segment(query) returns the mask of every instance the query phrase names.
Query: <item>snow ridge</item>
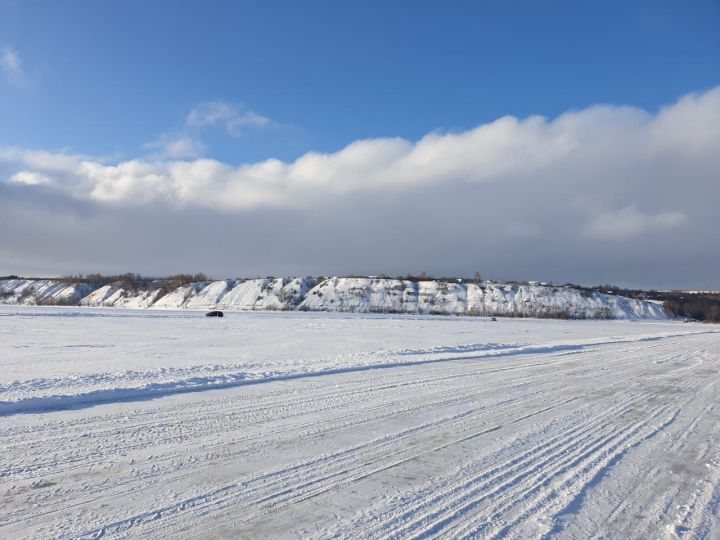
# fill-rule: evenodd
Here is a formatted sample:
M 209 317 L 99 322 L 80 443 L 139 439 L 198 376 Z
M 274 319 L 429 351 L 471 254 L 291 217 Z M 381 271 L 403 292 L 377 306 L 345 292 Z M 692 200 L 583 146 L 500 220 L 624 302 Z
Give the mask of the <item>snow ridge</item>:
M 383 278 L 355 278 L 333 277 L 318 281 L 313 278 L 272 278 L 216 281 L 192 283 L 169 291 L 159 287 L 149 290 L 130 291 L 116 285 L 108 285 L 95 289 L 87 283 L 68 284 L 60 281 L 12 279 L 0 281 L 0 303 L 32 305 L 68 305 L 144 309 L 206 309 L 276 311 L 295 310 L 370 313 L 425 314 L 590 319 L 669 319 L 660 303 L 589 291 L 566 286 L 560 287 L 546 285 L 485 282 L 474 283 L 434 280 L 420 281 Z

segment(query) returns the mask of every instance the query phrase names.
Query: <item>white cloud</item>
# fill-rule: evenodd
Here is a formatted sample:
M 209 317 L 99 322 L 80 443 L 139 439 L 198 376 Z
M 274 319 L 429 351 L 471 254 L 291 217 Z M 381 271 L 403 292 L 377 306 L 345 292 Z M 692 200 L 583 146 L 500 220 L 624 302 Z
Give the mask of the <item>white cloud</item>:
M 164 133 L 142 146 L 152 152 L 143 158 L 149 161 L 159 161 L 190 159 L 196 159 L 201 157 L 205 154 L 206 148 L 201 138 L 205 129 L 212 126 L 224 128 L 228 134 L 235 137 L 241 135 L 246 128 L 261 128 L 273 125 L 271 120 L 248 109 L 243 105 L 237 105 L 220 101 L 202 103 L 191 110 L 185 120 L 185 125 L 180 129 L 173 132 Z
M 649 135 L 653 146 L 658 152 L 669 151 L 681 151 L 688 157 L 704 152 L 717 150 L 720 139 L 720 86 L 706 93 L 692 93 L 685 96 L 673 104 L 662 108 L 651 127 Z
M 696 172 L 703 183 L 717 183 L 714 165 L 720 165 L 720 137 L 714 137 L 718 125 L 706 119 L 720 119 L 720 88 L 682 99 L 653 116 L 641 110 L 625 107 L 599 106 L 565 114 L 553 120 L 535 116 L 523 120 L 508 116 L 460 133 L 432 133 L 414 142 L 399 138 L 359 139 L 334 153 L 310 152 L 289 163 L 274 159 L 234 167 L 211 159 L 172 159 L 198 156 L 203 148 L 197 140 L 184 136 L 162 139 L 156 143 L 165 160 L 140 159 L 108 164 L 82 156 L 16 149 L 0 150 L 0 167 L 13 168 L 13 173 L 42 174 L 54 180 L 53 185 L 77 198 L 121 204 L 165 203 L 233 211 L 269 206 L 301 209 L 351 194 L 401 194 L 436 185 L 452 191 L 466 184 L 513 185 L 513 201 L 492 201 L 494 205 L 506 205 L 510 217 L 543 200 L 591 200 L 589 204 L 576 205 L 586 221 L 596 216 L 585 231 L 598 237 L 636 236 L 658 228 L 676 226 L 681 220 L 679 213 L 644 214 L 630 204 L 646 196 L 659 197 L 652 186 L 661 169 L 666 176 L 668 163 L 687 174 Z M 217 103 L 194 110 L 187 122 L 199 125 L 240 122 L 237 111 Z M 508 225 L 507 233 L 527 237 L 545 230 L 542 224 L 524 225 Z M 526 192 L 541 190 L 538 200 L 519 203 Z M 652 205 L 656 208 L 677 208 L 673 199 Z M 679 183 L 665 187 L 668 192 L 678 189 Z M 480 211 L 486 201 L 478 201 Z
M 91 160 L 92 158 L 87 156 L 68 154 L 61 152 L 53 152 L 41 150 L 25 149 L 14 147 L 0 148 L 0 164 L 19 164 L 32 170 L 60 173 L 66 173 L 71 179 L 77 171 L 79 164 L 84 160 Z
M 643 213 L 633 204 L 619 210 L 602 213 L 589 221 L 585 228 L 585 233 L 594 238 L 605 240 L 630 240 L 647 234 L 666 231 L 677 228 L 687 222 L 687 216 L 679 211 L 670 211 L 653 214 Z
M 221 101 L 204 102 L 196 107 L 187 115 L 186 124 L 191 127 L 223 126 L 230 135 L 239 136 L 245 128 L 260 128 L 270 126 L 272 121 L 268 118 L 248 109 L 242 104 L 238 105 Z
M 9 181 L 11 183 L 29 185 L 46 185 L 52 182 L 48 176 L 42 173 L 27 171 L 21 171 L 11 176 Z
M 15 50 L 9 48 L 5 48 L 0 51 L 0 70 L 5 80 L 12 84 L 19 85 L 25 83 L 25 76 L 21 59 L 19 55 Z
M 201 157 L 205 150 L 204 144 L 197 138 L 185 135 L 170 136 L 166 134 L 149 143 L 145 144 L 144 147 L 154 152 L 146 158 L 151 159 L 159 159 L 164 160 L 169 159 L 173 160 L 182 159 L 192 159 Z

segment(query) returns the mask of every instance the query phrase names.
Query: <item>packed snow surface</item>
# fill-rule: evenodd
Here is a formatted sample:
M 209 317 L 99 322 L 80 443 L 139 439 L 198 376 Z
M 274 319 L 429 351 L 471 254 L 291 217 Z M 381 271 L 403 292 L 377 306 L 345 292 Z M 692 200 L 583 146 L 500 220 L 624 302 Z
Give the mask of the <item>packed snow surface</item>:
M 149 538 L 539 538 L 720 538 L 720 327 L 709 325 L 640 321 L 578 321 L 290 312 L 238 312 L 216 320 L 191 311 L 0 306 L 0 538 L 144 537 Z
M 311 278 L 272 278 L 191 283 L 168 291 L 161 287 L 147 290 L 126 290 L 118 285 L 107 285 L 94 290 L 87 284 L 73 284 L 17 279 L 0 281 L 0 303 L 19 305 L 78 305 L 94 307 L 149 308 L 162 309 L 212 309 L 266 311 L 308 311 L 495 316 L 558 318 L 615 319 L 667 319 L 662 307 L 659 303 L 566 287 L 485 282 L 479 283 L 465 283 L 458 281 L 417 281 L 381 278 L 333 278 L 318 280 Z

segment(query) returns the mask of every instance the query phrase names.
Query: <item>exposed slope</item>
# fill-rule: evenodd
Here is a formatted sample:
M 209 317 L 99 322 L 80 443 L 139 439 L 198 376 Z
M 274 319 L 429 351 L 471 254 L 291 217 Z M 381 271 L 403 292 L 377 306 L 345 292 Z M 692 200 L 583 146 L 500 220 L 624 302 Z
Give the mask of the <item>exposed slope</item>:
M 93 291 L 90 285 L 48 281 L 10 280 L 0 281 L 0 301 L 9 304 L 60 304 L 102 307 L 177 309 L 274 310 L 329 311 L 368 313 L 393 313 L 565 318 L 663 319 L 667 317 L 661 305 L 657 303 L 573 288 L 484 282 L 479 284 L 437 280 L 419 281 L 379 278 L 343 278 L 333 277 L 318 282 L 312 278 L 272 278 L 191 283 L 168 291 L 160 283 L 148 290 L 127 290 L 115 285 L 107 285 Z
M 575 288 L 532 285 L 521 285 L 486 282 L 479 284 L 444 281 L 419 281 L 361 278 L 331 278 L 323 281 L 309 293 L 298 309 L 350 312 L 376 312 L 497 316 L 568 318 L 605 318 L 628 319 L 640 318 L 661 319 L 666 317 L 661 305 L 650 302 L 599 293 L 588 293 Z
M 40 305 L 78 305 L 84 297 L 93 291 L 93 287 L 85 283 L 69 284 L 52 280 L 37 280 L 11 279 L 9 280 L 0 280 L 0 303 L 9 304 Z

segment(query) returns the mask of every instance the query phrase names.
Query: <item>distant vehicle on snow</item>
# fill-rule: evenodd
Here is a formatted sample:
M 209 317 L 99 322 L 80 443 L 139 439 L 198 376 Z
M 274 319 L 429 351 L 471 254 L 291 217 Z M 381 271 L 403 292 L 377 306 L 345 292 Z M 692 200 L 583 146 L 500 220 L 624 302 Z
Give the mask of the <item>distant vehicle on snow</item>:
M 224 315 L 222 311 L 216 310 L 215 310 L 208 312 L 206 315 L 206 317 L 223 317 Z

